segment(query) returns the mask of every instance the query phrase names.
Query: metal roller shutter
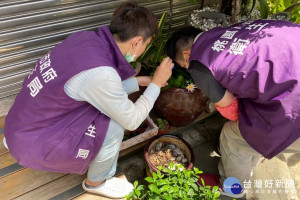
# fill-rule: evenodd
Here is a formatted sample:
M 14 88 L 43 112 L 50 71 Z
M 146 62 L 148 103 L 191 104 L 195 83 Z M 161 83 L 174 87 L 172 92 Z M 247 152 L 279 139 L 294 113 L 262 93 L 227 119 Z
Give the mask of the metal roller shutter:
M 21 89 L 23 80 L 34 66 L 37 59 L 48 52 L 54 46 L 60 42 L 72 33 L 82 30 L 95 30 L 100 26 L 109 24 L 111 15 L 116 8 L 126 0 L 111 1 L 101 0 L 34 0 L 5 0 L 0 2 L 0 99 L 17 94 Z M 195 5 L 188 2 L 188 0 L 175 0 L 173 10 L 173 28 L 183 26 L 187 16 L 192 10 L 200 7 L 200 5 Z M 163 12 L 169 10 L 169 1 L 165 0 L 163 1 L 153 0 L 150 2 L 145 0 L 137 2 L 153 11 L 159 19 Z

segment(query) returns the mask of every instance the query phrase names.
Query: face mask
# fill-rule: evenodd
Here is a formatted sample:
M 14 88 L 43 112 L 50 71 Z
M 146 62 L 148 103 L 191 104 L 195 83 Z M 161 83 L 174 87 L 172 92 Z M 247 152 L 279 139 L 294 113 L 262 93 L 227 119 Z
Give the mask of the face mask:
M 186 65 L 185 68 L 189 68 L 187 67 L 189 66 L 186 60 L 184 55 L 183 54 L 184 61 Z
M 130 53 L 132 46 L 131 44 L 131 46 L 129 52 L 126 53 L 125 58 L 127 61 L 128 63 L 129 61 L 129 63 L 134 61 L 135 57 L 137 56 L 136 53 L 138 49 L 139 48 L 141 43 L 140 43 L 135 52 L 131 57 Z

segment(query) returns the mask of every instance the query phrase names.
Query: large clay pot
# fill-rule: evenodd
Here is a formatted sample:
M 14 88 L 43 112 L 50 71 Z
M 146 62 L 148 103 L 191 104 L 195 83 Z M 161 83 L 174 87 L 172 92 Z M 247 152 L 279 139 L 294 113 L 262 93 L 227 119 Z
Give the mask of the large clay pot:
M 161 92 L 154 106 L 156 113 L 167 120 L 171 126 L 178 127 L 186 126 L 192 122 L 205 110 L 208 99 L 209 98 L 203 94 L 200 89 L 196 89 L 192 92 L 190 92 L 186 89 L 176 88 L 173 87 Z

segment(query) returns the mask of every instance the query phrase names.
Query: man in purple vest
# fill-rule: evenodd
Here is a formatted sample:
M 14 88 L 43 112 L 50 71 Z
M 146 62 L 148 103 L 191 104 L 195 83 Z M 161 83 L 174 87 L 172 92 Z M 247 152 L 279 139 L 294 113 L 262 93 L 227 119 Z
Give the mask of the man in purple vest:
M 231 120 L 224 125 L 220 138 L 220 147 L 221 159 L 219 165 L 219 176 L 209 175 L 203 175 L 202 177 L 207 185 L 218 185 L 222 187 L 228 177 L 235 177 L 241 184 L 249 181 L 251 171 L 257 164 L 261 156 L 270 159 L 280 153 L 285 152 L 300 152 L 300 116 L 300 83 L 300 50 L 300 25 L 287 21 L 265 20 L 257 20 L 236 24 L 226 28 L 215 28 L 204 33 L 192 27 L 183 28 L 175 33 L 167 43 L 168 55 L 181 66 L 187 68 L 198 88 L 207 94 L 221 114 Z M 225 186 L 222 194 L 238 198 L 244 195 L 242 187 L 237 193 L 226 192 Z
M 48 53 L 37 61 L 35 67 L 24 81 L 23 86 L 6 118 L 5 133 L 6 142 L 11 155 L 23 166 L 55 172 L 83 174 L 88 170 L 87 178 L 82 184 L 83 188 L 87 191 L 113 198 L 122 198 L 133 189 L 132 184 L 126 181 L 111 177 L 115 174 L 118 155 L 125 129 L 134 130 L 145 120 L 159 94 L 161 88 L 171 75 L 173 64 L 171 58 L 165 58 L 152 77 L 134 77 L 135 71 L 129 63 L 133 61 L 144 52 L 147 45 L 158 31 L 158 25 L 155 15 L 149 10 L 134 3 L 124 3 L 124 4 L 114 12 L 110 25 L 100 27 L 97 32 L 91 31 L 81 31 L 73 34 L 56 46 Z M 128 99 L 128 94 L 139 90 L 139 86 L 149 86 L 138 100 L 134 103 Z

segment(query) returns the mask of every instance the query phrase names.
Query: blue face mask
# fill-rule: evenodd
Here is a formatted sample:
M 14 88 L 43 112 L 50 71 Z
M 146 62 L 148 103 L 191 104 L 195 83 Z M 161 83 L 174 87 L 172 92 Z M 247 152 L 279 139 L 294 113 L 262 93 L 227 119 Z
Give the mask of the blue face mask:
M 130 55 L 130 50 L 131 52 L 132 44 L 129 51 L 129 52 L 126 53 L 125 58 L 127 61 L 128 63 L 129 61 L 129 63 L 134 61 L 135 57 L 137 56 L 136 53 L 139 48 L 141 43 L 140 43 L 135 52 L 133 55 Z

